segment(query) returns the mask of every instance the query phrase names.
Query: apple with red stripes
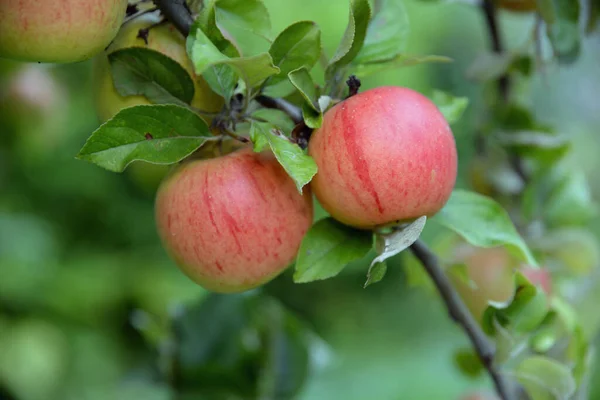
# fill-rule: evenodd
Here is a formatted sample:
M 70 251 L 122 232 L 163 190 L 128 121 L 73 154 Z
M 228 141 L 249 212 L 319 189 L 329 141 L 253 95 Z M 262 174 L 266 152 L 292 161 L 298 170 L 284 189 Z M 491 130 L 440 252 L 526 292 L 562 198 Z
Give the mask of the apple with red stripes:
M 283 272 L 294 261 L 303 237 L 313 222 L 312 196 L 307 186 L 301 195 L 292 180 L 270 151 L 256 153 L 250 148 L 243 148 L 223 156 L 209 159 L 191 159 L 182 163 L 163 181 L 157 193 L 155 208 L 159 236 L 168 252 L 184 273 L 197 283 L 211 291 L 225 293 L 242 292 L 264 284 Z
M 353 96 L 337 104 L 325 113 L 321 127 L 313 133 L 309 145 L 309 153 L 314 159 L 319 169 L 311 184 L 312 190 L 324 209 L 342 223 L 361 229 L 370 229 L 391 224 L 409 222 L 422 216 L 433 216 L 442 208 L 449 198 L 454 187 L 457 174 L 457 151 L 454 136 L 444 116 L 433 102 L 423 95 L 411 89 L 393 86 L 387 86 L 368 90 Z

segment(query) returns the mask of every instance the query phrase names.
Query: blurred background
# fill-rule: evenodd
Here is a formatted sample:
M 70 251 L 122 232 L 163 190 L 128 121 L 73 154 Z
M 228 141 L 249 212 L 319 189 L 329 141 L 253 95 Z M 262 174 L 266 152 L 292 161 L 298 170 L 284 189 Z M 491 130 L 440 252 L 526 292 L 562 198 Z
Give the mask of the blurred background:
M 394 258 L 382 283 L 363 289 L 368 260 L 354 263 L 337 278 L 317 283 L 295 285 L 289 270 L 258 293 L 229 297 L 211 296 L 183 276 L 162 250 L 154 227 L 153 208 L 154 193 L 166 168 L 135 163 L 122 174 L 111 173 L 74 158 L 89 135 L 99 126 L 93 105 L 91 61 L 70 65 L 22 64 L 1 60 L 0 73 L 0 400 L 209 399 L 284 398 L 243 394 L 251 376 L 266 387 L 280 379 L 299 388 L 297 399 L 391 400 L 396 399 L 454 399 L 490 386 L 485 376 L 466 377 L 457 366 L 457 354 L 469 346 L 461 331 L 452 324 L 435 294 L 408 285 L 402 255 Z M 467 79 L 465 72 L 478 55 L 489 47 L 486 26 L 478 7 L 457 3 L 439 4 L 406 0 L 411 28 L 409 54 L 442 54 L 456 60 L 450 64 L 429 64 L 385 72 L 363 80 L 363 89 L 383 85 L 404 85 L 428 95 L 436 88 L 471 99 L 467 113 L 453 129 L 459 146 L 460 166 L 458 187 L 465 187 L 473 148 L 473 131 L 483 107 L 483 85 Z M 585 40 L 581 59 L 567 68 L 551 65 L 518 88 L 523 103 L 532 107 L 538 120 L 553 126 L 573 139 L 574 152 L 570 160 L 588 176 L 594 198 L 599 194 L 598 164 L 600 113 L 600 38 L 596 35 Z M 315 20 L 322 28 L 324 47 L 331 56 L 347 24 L 348 0 L 266 0 L 275 33 L 297 20 Z M 501 11 L 501 24 L 509 49 L 527 45 L 535 17 Z M 424 237 L 430 242 L 442 233 L 428 227 Z M 600 224 L 596 218 L 589 223 L 596 234 L 600 234 Z

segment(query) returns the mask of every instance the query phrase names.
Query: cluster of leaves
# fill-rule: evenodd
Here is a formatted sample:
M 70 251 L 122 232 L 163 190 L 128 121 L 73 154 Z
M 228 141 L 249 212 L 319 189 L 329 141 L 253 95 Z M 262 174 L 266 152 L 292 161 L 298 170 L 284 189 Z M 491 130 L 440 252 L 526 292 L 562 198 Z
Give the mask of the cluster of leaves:
M 217 115 L 210 115 L 214 125 L 232 135 L 250 138 L 256 151 L 269 147 L 300 189 L 310 181 L 317 171 L 315 163 L 294 141 L 291 134 L 296 122 L 290 116 L 276 110 L 268 110 L 260 105 L 260 95 L 296 100 L 305 124 L 314 129 L 320 126 L 324 112 L 342 99 L 346 78 L 350 73 L 363 76 L 387 69 L 427 62 L 446 62 L 451 60 L 437 56 L 410 56 L 404 53 L 409 29 L 403 2 L 383 1 L 374 17 L 368 0 L 351 0 L 348 25 L 340 44 L 334 55 L 323 65 L 325 84 L 323 88 L 316 84 L 311 72 L 322 56 L 320 28 L 312 21 L 299 21 L 289 26 L 272 39 L 268 11 L 261 1 L 219 0 L 208 3 L 201 8 L 187 38 L 186 48 L 197 75 L 203 77 L 214 92 L 224 97 L 224 109 Z M 182 161 L 209 141 L 221 141 L 229 138 L 217 130 L 216 135 L 200 117 L 207 114 L 190 106 L 194 93 L 193 81 L 180 64 L 159 52 L 141 48 L 125 48 L 109 54 L 110 67 L 115 87 L 122 96 L 143 95 L 157 105 L 132 107 L 123 110 L 95 131 L 77 156 L 114 172 L 121 172 L 132 162 L 138 160 L 158 164 L 172 164 Z M 439 91 L 433 98 L 454 119 L 466 106 L 466 99 L 456 99 Z

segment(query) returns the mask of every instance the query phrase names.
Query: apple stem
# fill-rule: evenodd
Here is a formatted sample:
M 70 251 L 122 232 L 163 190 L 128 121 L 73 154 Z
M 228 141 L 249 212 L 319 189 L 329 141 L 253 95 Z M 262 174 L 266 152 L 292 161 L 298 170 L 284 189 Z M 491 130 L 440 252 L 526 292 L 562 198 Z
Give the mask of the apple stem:
M 498 395 L 503 400 L 511 400 L 515 399 L 515 395 L 510 383 L 503 377 L 494 363 L 495 347 L 494 343 L 488 339 L 486 335 L 482 330 L 444 272 L 436 256 L 421 240 L 417 240 L 410 248 L 415 257 L 419 260 L 434 283 L 446 306 L 450 316 L 455 322 L 461 326 L 469 338 L 477 354 L 483 365 L 492 379 Z
M 361 85 L 361 81 L 354 75 L 350 75 L 346 83 L 348 87 L 349 91 L 347 98 L 351 97 L 357 94 L 358 94 Z

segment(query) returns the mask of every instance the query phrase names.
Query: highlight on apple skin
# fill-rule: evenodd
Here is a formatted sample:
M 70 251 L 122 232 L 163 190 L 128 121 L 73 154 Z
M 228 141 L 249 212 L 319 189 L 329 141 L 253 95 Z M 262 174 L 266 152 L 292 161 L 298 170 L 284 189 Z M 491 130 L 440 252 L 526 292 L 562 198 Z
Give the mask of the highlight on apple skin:
M 314 159 L 319 169 L 311 184 L 316 197 L 325 209 L 336 219 L 350 226 L 366 229 L 397 222 L 407 222 L 422 216 L 432 216 L 442 208 L 449 198 L 454 187 L 457 173 L 457 153 L 455 141 L 451 130 L 443 115 L 432 101 L 419 93 L 407 88 L 387 86 L 365 91 L 343 101 L 326 112 L 321 127 L 313 133 L 309 145 L 309 153 Z
M 86 60 L 101 52 L 115 38 L 125 16 L 127 4 L 127 0 L 54 0 L 50 1 L 30 0 L 1 0 L 0 5 L 0 57 L 32 62 L 67 63 Z
M 244 148 L 218 158 L 186 161 L 179 166 L 162 183 L 157 193 L 155 208 L 158 232 L 164 246 L 183 272 L 200 285 L 211 291 L 226 293 L 241 292 L 257 287 L 271 280 L 287 268 L 295 258 L 303 238 L 313 221 L 313 208 L 310 190 L 306 187 L 301 196 L 293 181 L 270 152 L 255 153 L 249 148 Z
M 111 118 L 122 109 L 133 106 L 151 104 L 147 98 L 141 95 L 129 96 L 121 96 L 115 88 L 107 55 L 119 49 L 133 47 L 142 47 L 157 51 L 177 61 L 190 75 L 194 82 L 195 93 L 191 105 L 203 111 L 210 112 L 216 112 L 220 110 L 224 102 L 222 98 L 212 91 L 204 79 L 195 75 L 191 60 L 187 56 L 184 37 L 172 24 L 166 23 L 154 26 L 162 20 L 157 12 L 142 15 L 124 25 L 115 39 L 104 53 L 98 55 L 94 60 L 93 70 L 94 76 L 94 97 L 96 111 L 100 121 L 104 122 Z M 145 40 L 138 36 L 139 30 L 151 27 Z

